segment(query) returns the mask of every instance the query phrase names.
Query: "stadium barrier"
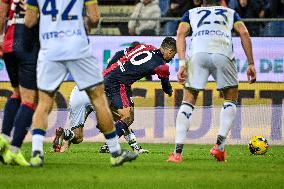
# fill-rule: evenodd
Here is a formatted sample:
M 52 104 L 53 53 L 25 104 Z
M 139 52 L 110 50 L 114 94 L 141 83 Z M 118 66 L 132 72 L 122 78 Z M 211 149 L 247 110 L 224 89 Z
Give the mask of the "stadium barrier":
M 271 144 L 283 144 L 284 140 L 283 138 L 284 114 L 283 108 L 284 90 L 284 83 L 257 83 L 252 85 L 245 83 L 240 83 L 239 88 L 239 106 L 235 126 L 230 135 L 229 143 L 234 144 L 246 144 L 250 137 L 254 135 L 262 135 L 268 138 Z M 175 120 L 177 111 L 182 99 L 182 86 L 173 81 L 174 95 L 171 97 L 167 97 L 162 90 L 159 82 L 138 82 L 133 85 L 133 99 L 136 107 L 135 112 L 135 121 L 132 127 L 135 131 L 140 141 L 145 142 L 170 143 L 174 142 Z M 200 94 L 196 109 L 188 136 L 187 143 L 211 143 L 215 140 L 218 129 L 219 122 L 218 118 L 223 99 L 220 97 L 220 93 L 215 90 L 216 86 L 212 81 L 207 86 L 206 90 Z M 48 140 L 51 141 L 56 127 L 68 127 L 69 123 L 67 110 L 70 93 L 74 85 L 74 82 L 64 82 L 56 96 L 56 105 L 54 110 L 49 118 L 49 128 L 47 134 Z M 96 127 L 95 115 L 91 115 L 86 123 L 85 134 L 86 141 L 103 141 L 103 137 L 99 133 Z M 0 95 L 4 100 L 12 92 L 8 82 L 2 82 L 1 85 L 5 87 L 0 89 Z M 3 112 L 0 112 L 0 122 L 2 124 Z M 26 137 L 26 141 L 30 141 L 30 135 Z
M 283 114 L 282 107 L 276 105 L 272 106 L 264 105 L 260 105 L 256 106 L 242 106 L 237 108 L 237 116 L 234 127 L 230 133 L 228 143 L 231 144 L 247 144 L 250 138 L 256 135 L 261 135 L 268 139 L 269 144 L 283 145 L 284 141 L 283 136 L 284 132 L 283 127 Z M 137 135 L 139 142 L 148 143 L 174 143 L 175 139 L 175 120 L 178 109 L 176 108 L 162 108 L 155 107 L 151 108 L 137 108 L 135 111 L 135 121 L 131 127 Z M 219 127 L 219 114 L 221 107 L 197 107 L 194 112 L 192 120 L 187 137 L 186 143 L 206 144 L 215 142 Z M 62 111 L 56 110 L 51 113 L 49 120 L 49 128 L 47 131 L 47 141 L 52 141 L 55 130 L 59 126 L 64 127 L 68 127 L 69 123 L 68 118 L 68 112 L 65 110 Z M 95 115 L 91 114 L 87 120 L 84 130 L 84 141 L 102 142 L 105 140 L 96 127 L 96 122 Z M 31 135 L 30 132 L 24 141 L 31 141 Z M 4 113 L 0 112 L 0 121 Z
M 284 38 L 278 38 L 264 37 L 262 38 L 252 38 L 253 49 L 254 53 L 255 65 L 257 72 L 257 80 L 267 82 L 284 82 L 284 53 L 283 55 Z M 102 70 L 106 68 L 108 59 L 112 56 L 119 50 L 125 49 L 127 47 L 134 41 L 138 41 L 142 43 L 151 44 L 157 47 L 159 47 L 164 37 L 150 37 L 128 36 L 90 36 L 90 40 L 92 45 L 94 55 L 97 59 L 99 66 Z M 237 64 L 238 76 L 240 81 L 247 81 L 246 71 L 247 67 L 247 61 L 239 38 L 233 38 L 233 42 L 235 55 L 235 59 Z M 179 66 L 178 63 L 179 61 L 176 55 L 169 64 L 171 74 L 170 79 L 176 82 L 177 78 L 176 75 Z M 0 81 L 8 81 L 8 77 L 3 63 L 0 62 Z M 72 80 L 72 76 L 68 75 L 67 80 Z M 187 44 L 190 44 L 190 38 L 187 38 Z M 155 75 L 152 79 L 159 80 Z M 214 80 L 211 76 L 208 80 Z

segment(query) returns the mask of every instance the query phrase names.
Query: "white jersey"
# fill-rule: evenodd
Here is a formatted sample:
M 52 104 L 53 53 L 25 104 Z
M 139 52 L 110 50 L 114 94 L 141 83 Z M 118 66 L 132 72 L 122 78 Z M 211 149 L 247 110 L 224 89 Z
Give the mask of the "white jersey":
M 39 58 L 41 60 L 45 59 L 48 60 L 56 61 L 63 60 L 73 60 L 91 56 L 91 47 L 89 43 L 84 25 L 83 14 L 84 4 L 88 5 L 89 4 L 98 2 L 95 0 L 28 0 L 28 6 L 37 7 L 40 13 L 40 34 L 39 34 L 41 49 L 40 47 Z
M 213 6 L 211 7 L 200 7 L 188 10 L 183 16 L 181 22 L 187 22 L 191 26 L 192 30 L 192 40 L 190 46 L 190 56 L 196 53 L 202 52 L 223 54 L 224 55 L 231 59 L 235 58 L 234 57 L 232 39 L 232 34 L 231 32 L 233 28 L 234 23 L 240 20 L 239 15 L 232 9 L 219 6 Z

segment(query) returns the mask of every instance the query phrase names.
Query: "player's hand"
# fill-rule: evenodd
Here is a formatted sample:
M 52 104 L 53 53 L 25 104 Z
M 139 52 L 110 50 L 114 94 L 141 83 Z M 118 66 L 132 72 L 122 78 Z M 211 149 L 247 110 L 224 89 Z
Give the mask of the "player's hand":
M 170 97 L 171 97 L 173 92 L 172 88 L 171 88 L 165 93 Z
M 161 78 L 161 82 L 163 91 L 167 94 L 168 94 L 169 98 L 170 96 L 171 98 L 173 91 L 171 84 L 169 80 L 169 78 Z
M 177 74 L 178 80 L 180 83 L 184 84 L 187 74 L 186 71 L 186 66 L 180 66 Z
M 247 77 L 250 84 L 257 82 L 256 81 L 256 72 L 254 64 L 250 64 L 247 69 Z

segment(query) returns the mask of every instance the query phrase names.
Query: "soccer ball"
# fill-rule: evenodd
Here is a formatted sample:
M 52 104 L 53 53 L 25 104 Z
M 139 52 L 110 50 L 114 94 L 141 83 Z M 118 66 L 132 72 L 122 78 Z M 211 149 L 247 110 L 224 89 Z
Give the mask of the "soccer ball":
M 255 136 L 250 140 L 249 145 L 249 149 L 252 154 L 257 155 L 261 155 L 265 154 L 268 150 L 269 145 L 268 144 L 267 139 L 263 138 L 265 137 L 259 136 Z

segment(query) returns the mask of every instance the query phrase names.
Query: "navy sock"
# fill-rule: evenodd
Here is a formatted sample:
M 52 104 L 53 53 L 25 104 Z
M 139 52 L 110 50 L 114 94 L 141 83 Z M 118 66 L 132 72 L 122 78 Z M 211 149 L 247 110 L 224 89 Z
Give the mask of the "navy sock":
M 13 125 L 15 117 L 20 106 L 21 101 L 20 99 L 11 97 L 11 98 L 8 99 L 5 105 L 4 112 L 2 128 L 2 133 L 8 136 L 12 135 L 11 134 L 12 128 L 13 130 Z
M 124 135 L 125 131 L 128 130 L 128 125 L 124 122 L 120 120 L 115 123 L 116 131 L 116 135 L 117 133 L 118 137 L 122 137 L 120 136 Z
M 22 103 L 15 118 L 14 125 L 15 125 L 15 129 L 11 145 L 20 148 L 27 133 L 32 123 L 32 119 L 34 112 L 35 107 L 33 104 L 29 103 Z

